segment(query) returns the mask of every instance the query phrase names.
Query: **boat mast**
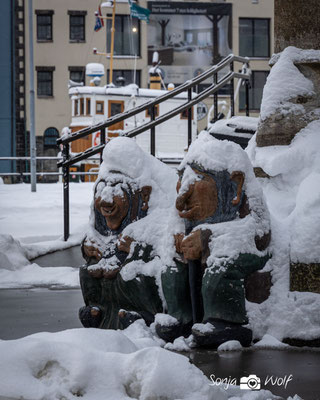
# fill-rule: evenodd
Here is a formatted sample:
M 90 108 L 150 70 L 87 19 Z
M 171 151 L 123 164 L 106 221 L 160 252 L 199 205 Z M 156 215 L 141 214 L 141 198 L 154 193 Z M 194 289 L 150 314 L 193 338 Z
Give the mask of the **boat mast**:
M 111 41 L 110 58 L 109 77 L 109 84 L 112 84 L 113 78 L 113 64 L 114 46 L 114 42 L 115 24 L 115 16 L 116 4 L 116 0 L 114 0 L 113 3 L 112 23 L 111 36 Z
M 111 34 L 111 38 L 110 53 L 99 52 L 95 47 L 93 50 L 93 54 L 100 55 L 105 55 L 106 57 L 110 56 L 109 75 L 109 84 L 112 84 L 113 78 L 113 66 L 114 46 L 115 22 L 116 8 L 116 0 L 111 0 L 108 2 L 104 3 L 106 7 L 110 7 L 112 6 L 107 3 L 111 3 L 113 8 L 112 15 L 112 17 L 105 17 L 101 15 L 99 15 L 96 11 L 95 15 L 101 19 L 106 20 L 112 20 Z M 106 28 L 107 30 L 107 25 Z

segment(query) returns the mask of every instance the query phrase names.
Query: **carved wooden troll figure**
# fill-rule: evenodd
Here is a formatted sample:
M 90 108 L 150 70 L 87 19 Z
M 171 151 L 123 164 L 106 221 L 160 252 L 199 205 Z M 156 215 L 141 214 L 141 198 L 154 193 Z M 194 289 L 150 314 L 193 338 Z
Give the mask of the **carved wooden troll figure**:
M 168 267 L 162 275 L 162 284 L 169 315 L 175 317 L 163 323 L 157 322 L 156 328 L 158 335 L 167 341 L 172 341 L 179 336 L 192 333 L 197 344 L 216 348 L 227 340 L 238 340 L 244 346 L 250 345 L 252 338 L 252 331 L 245 326 L 248 322 L 245 306 L 244 278 L 250 274 L 263 268 L 270 257 L 268 250 L 270 239 L 270 229 L 269 214 L 263 198 L 262 191 L 254 175 L 252 166 L 245 152 L 235 143 L 216 140 L 203 131 L 190 148 L 179 169 L 180 178 L 177 185 L 176 207 L 180 217 L 185 221 L 185 234 L 175 235 L 177 253 L 181 256 L 175 259 L 175 265 Z
M 143 318 L 149 325 L 153 320 L 155 314 L 163 310 L 160 288 L 157 283 L 157 273 L 160 281 L 161 262 L 156 253 L 153 241 L 155 221 L 161 219 L 161 212 L 169 207 L 174 200 L 174 188 L 176 175 L 174 171 L 140 149 L 133 139 L 125 138 L 116 138 L 106 145 L 103 155 L 103 160 L 94 189 L 94 200 L 91 207 L 90 228 L 82 245 L 83 256 L 88 263 L 80 269 L 80 282 L 85 304 L 79 311 L 80 320 L 85 327 L 95 327 L 117 329 L 125 328 L 136 319 Z

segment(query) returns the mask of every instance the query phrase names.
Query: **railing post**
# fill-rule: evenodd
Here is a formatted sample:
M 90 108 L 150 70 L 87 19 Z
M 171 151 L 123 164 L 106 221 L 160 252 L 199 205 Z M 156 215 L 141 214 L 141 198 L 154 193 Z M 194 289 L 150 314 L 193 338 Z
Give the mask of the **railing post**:
M 155 127 L 152 127 L 150 131 L 151 131 L 150 140 L 150 149 L 151 155 L 155 156 Z M 151 121 L 154 121 L 155 119 L 155 106 L 153 105 L 150 110 Z
M 69 182 L 69 166 L 64 166 L 63 169 L 63 190 L 64 212 L 64 241 L 67 241 L 69 236 Z M 69 145 L 68 143 L 63 145 L 63 160 L 65 161 L 69 159 Z
M 216 91 L 214 94 L 214 121 L 216 122 L 218 118 L 218 94 Z M 214 84 L 216 85 L 218 82 L 218 75 L 216 72 L 214 75 Z
M 230 94 L 230 103 L 231 117 L 235 116 L 234 115 L 234 79 L 231 79 L 230 85 L 231 83 Z M 230 64 L 230 71 L 233 72 L 234 70 L 234 65 L 233 60 Z
M 246 79 L 245 82 L 245 93 L 246 109 L 246 116 L 249 117 L 249 109 L 250 111 L 249 102 L 249 84 L 250 86 L 249 80 Z
M 190 108 L 187 110 L 188 120 L 188 148 L 191 144 L 192 140 L 192 108 Z M 188 90 L 188 101 L 189 103 L 192 99 L 192 90 L 190 87 Z
M 106 141 L 106 130 L 107 129 L 103 128 L 99 131 L 101 132 L 100 137 L 100 143 L 105 145 Z M 100 165 L 102 162 L 103 149 L 100 154 Z

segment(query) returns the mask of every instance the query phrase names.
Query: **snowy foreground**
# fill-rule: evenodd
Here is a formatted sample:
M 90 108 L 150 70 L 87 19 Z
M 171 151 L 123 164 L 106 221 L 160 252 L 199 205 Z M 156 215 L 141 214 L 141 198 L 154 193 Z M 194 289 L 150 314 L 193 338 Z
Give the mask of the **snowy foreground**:
M 268 391 L 262 390 L 254 392 L 242 390 L 237 386 L 229 386 L 227 390 L 221 385 L 215 385 L 183 356 L 167 351 L 172 349 L 183 351 L 189 350 L 192 341 L 179 338 L 172 344 L 165 345 L 155 334 L 152 328 L 147 328 L 142 321 L 137 321 L 125 331 L 105 331 L 93 329 L 76 329 L 53 333 L 39 333 L 21 339 L 9 341 L 0 340 L 0 396 L 30 400 L 45 399 L 72 399 L 78 396 L 91 400 L 107 399 L 118 400 L 134 398 L 154 400 L 158 399 L 223 400 L 230 399 L 263 400 L 277 398 Z M 39 255 L 80 243 L 87 226 L 92 195 L 92 184 L 72 184 L 70 192 L 71 208 L 71 238 L 66 244 L 62 239 L 63 225 L 62 202 L 62 184 L 38 185 L 36 194 L 30 192 L 30 185 L 0 185 L 0 216 L 1 220 L 0 233 L 0 288 L 12 288 L 42 286 L 55 287 L 79 287 L 78 270 L 74 268 L 59 266 L 52 268 L 42 268 L 29 260 Z M 287 346 L 268 334 L 255 347 L 260 348 L 279 348 Z M 240 350 L 239 343 L 228 342 L 222 346 L 221 351 Z
M 226 389 L 221 385 L 212 383 L 199 369 L 192 365 L 186 357 L 161 348 L 161 340 L 155 337 L 152 329 L 146 328 L 143 321 L 137 321 L 124 331 L 89 329 L 76 329 L 53 333 L 39 333 L 18 340 L 0 341 L 0 395 L 15 398 L 31 400 L 44 399 L 73 399 L 78 397 L 91 400 L 127 400 L 131 399 L 150 400 L 228 400 L 257 400 L 280 399 L 265 389 L 253 392 L 231 385 Z M 300 396 L 295 396 L 287 400 L 299 400 Z

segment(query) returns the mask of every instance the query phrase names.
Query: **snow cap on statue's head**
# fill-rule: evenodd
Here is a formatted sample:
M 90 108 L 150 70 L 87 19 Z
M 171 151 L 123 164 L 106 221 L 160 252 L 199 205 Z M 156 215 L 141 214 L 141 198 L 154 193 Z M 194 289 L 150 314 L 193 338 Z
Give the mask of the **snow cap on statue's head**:
M 137 183 L 145 184 L 150 178 L 149 170 L 146 167 L 146 158 L 147 154 L 140 148 L 134 140 L 126 137 L 118 137 L 111 140 L 105 147 L 103 154 L 103 163 L 100 168 L 99 177 L 104 178 L 111 173 L 119 173 L 124 175 L 129 178 L 137 181 Z
M 236 143 L 225 140 L 218 140 L 205 131 L 202 131 L 197 138 L 191 145 L 184 159 L 180 165 L 178 170 L 183 170 L 188 165 L 199 165 L 203 170 L 220 171 L 227 170 L 230 174 L 234 171 L 240 171 L 244 172 L 245 176 L 251 180 L 253 177 L 253 170 L 252 165 L 245 151 Z

